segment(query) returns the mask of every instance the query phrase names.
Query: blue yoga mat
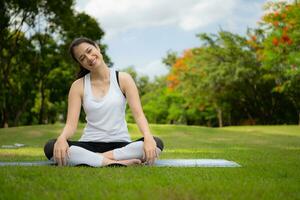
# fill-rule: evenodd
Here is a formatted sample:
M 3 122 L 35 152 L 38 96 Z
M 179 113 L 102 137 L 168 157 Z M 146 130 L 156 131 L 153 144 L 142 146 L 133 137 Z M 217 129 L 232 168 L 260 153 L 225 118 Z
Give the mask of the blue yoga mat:
M 0 166 L 41 166 L 54 165 L 56 164 L 52 161 L 21 161 L 19 162 L 0 162 Z
M 242 167 L 237 163 L 235 162 L 222 159 L 162 159 L 160 160 L 156 160 L 154 164 L 154 166 L 163 167 Z M 26 161 L 22 162 L 0 162 L 0 166 L 41 166 L 54 165 L 56 164 L 52 161 Z
M 241 167 L 240 165 L 235 162 L 222 159 L 161 159 L 163 160 L 158 160 L 155 162 L 155 166 L 170 167 Z

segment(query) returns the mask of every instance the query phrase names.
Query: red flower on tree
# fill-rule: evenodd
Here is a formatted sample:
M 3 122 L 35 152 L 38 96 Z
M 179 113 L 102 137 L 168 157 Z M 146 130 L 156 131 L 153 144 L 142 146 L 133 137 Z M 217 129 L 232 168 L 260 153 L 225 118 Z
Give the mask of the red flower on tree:
M 288 43 L 286 44 L 291 45 L 292 43 L 292 41 L 290 37 L 285 33 L 284 33 L 281 38 L 282 43 Z
M 279 44 L 279 40 L 277 38 L 273 38 L 272 42 L 274 46 L 278 46 Z
M 278 21 L 274 21 L 273 24 L 276 28 L 277 27 L 279 26 L 279 22 Z

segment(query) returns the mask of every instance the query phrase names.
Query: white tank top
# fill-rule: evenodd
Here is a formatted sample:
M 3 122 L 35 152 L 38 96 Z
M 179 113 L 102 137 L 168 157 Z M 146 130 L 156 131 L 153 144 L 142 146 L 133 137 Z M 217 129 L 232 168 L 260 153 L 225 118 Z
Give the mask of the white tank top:
M 86 114 L 86 119 L 87 123 L 82 136 L 78 141 L 108 142 L 131 142 L 125 118 L 126 103 L 126 99 L 123 94 L 118 84 L 115 70 L 109 67 L 110 75 L 110 82 L 109 89 L 106 95 L 100 99 L 97 99 L 93 96 L 91 87 L 90 74 L 85 75 L 84 80 L 84 88 L 83 107 Z

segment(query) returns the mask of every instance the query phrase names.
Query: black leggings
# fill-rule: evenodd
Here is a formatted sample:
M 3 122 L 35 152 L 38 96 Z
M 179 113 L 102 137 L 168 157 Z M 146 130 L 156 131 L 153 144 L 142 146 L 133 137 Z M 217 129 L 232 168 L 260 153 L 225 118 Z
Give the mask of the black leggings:
M 67 143 L 68 141 L 69 146 L 76 145 L 74 146 L 79 146 L 88 150 L 93 151 L 91 152 L 103 153 L 114 149 L 123 147 L 133 142 L 90 142 L 74 141 L 69 141 L 68 139 Z M 56 139 L 51 139 L 45 144 L 44 149 L 45 156 L 50 160 L 53 156 L 54 145 L 56 141 Z M 154 137 L 154 139 L 158 148 L 162 151 L 163 151 L 164 145 L 161 139 L 157 137 Z M 134 142 L 140 141 L 144 141 L 144 138 L 140 138 L 140 139 L 133 141 Z

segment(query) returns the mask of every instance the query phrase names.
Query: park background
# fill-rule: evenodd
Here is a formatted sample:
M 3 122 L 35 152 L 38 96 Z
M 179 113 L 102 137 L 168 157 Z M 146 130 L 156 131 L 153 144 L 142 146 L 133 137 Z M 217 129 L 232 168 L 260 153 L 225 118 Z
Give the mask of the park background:
M 202 125 L 211 127 L 233 125 L 276 124 L 300 124 L 300 6 L 297 1 L 288 2 L 282 1 L 266 1 L 262 6 L 263 14 L 255 27 L 250 27 L 245 30 L 245 34 L 237 34 L 219 27 L 216 33 L 202 32 L 198 33 L 194 36 L 199 40 L 198 46 L 184 49 L 178 52 L 171 49 L 161 56 L 162 61 L 168 69 L 167 74 L 152 78 L 138 73 L 133 66 L 121 66 L 120 71 L 127 71 L 132 75 L 138 87 L 144 111 L 149 122 L 159 124 L 175 124 Z M 108 46 L 102 42 L 105 33 L 96 19 L 84 12 L 75 11 L 75 0 L 59 1 L 34 0 L 26 1 L 11 1 L 1 1 L 0 58 L 0 93 L 0 121 L 1 127 L 7 127 L 23 125 L 45 124 L 65 121 L 67 108 L 67 95 L 71 84 L 76 78 L 77 64 L 73 62 L 68 54 L 68 46 L 73 39 L 80 36 L 84 36 L 90 38 L 99 44 L 106 62 L 110 67 L 114 67 L 114 58 L 110 58 L 106 53 Z M 127 108 L 127 119 L 129 123 L 134 121 L 130 112 Z M 84 121 L 83 111 L 80 120 Z

